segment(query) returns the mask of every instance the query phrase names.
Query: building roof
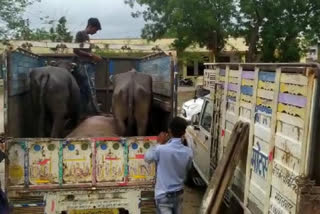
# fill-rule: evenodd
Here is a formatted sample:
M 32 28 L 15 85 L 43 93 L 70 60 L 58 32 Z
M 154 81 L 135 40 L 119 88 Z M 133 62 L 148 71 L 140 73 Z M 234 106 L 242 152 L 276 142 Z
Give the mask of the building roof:
M 167 38 L 163 39 L 160 39 L 153 42 L 152 41 L 148 41 L 144 39 L 92 39 L 91 42 L 96 45 L 103 49 L 104 47 L 112 44 L 114 46 L 119 46 L 118 48 L 125 46 L 134 46 L 137 48 L 147 46 L 144 48 L 148 48 L 157 47 L 164 51 L 169 51 L 174 49 L 172 45 L 175 39 L 171 38 Z M 225 52 L 246 52 L 248 49 L 243 38 L 228 38 L 225 47 L 223 50 Z M 51 48 L 35 46 L 31 48 L 33 53 L 49 54 L 54 52 Z M 186 51 L 191 52 L 208 52 L 208 49 L 205 47 L 193 46 L 186 49 Z M 11 44 L 19 46 L 19 44 L 28 41 L 10 41 Z M 69 54 L 73 53 L 73 49 L 67 48 L 64 53 Z M 0 43 L 0 54 L 5 49 L 4 45 Z M 37 43 L 49 43 L 45 41 L 40 42 L 34 42 Z
M 154 41 L 156 42 L 146 40 L 144 39 L 95 39 L 91 40 L 92 43 L 99 44 L 110 44 L 129 45 L 152 45 L 156 46 L 156 45 L 160 48 L 164 50 L 169 50 L 173 49 L 172 45 L 175 39 L 173 38 L 163 38 L 165 39 L 161 39 Z M 223 51 L 228 52 L 246 52 L 248 49 L 244 38 L 228 38 L 227 42 Z M 191 47 L 187 48 L 187 51 L 203 52 L 207 52 L 209 50 L 205 47 L 202 48 L 198 46 L 194 46 L 196 47 Z

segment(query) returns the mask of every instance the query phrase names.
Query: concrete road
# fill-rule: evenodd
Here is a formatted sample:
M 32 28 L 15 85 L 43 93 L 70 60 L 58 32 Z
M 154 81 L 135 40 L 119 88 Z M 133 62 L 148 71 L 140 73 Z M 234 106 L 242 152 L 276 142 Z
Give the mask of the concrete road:
M 204 193 L 205 193 L 205 189 L 203 188 L 195 188 L 185 187 L 184 197 L 183 210 L 183 214 L 197 214 L 199 210 Z

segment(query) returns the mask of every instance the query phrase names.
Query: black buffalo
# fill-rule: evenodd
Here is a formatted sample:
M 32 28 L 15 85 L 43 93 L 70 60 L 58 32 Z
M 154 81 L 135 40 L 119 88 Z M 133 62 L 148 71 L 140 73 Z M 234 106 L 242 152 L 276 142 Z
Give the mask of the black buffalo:
M 30 73 L 30 85 L 32 104 L 32 109 L 33 109 L 36 127 L 37 137 L 49 137 L 58 138 L 63 137 L 67 134 L 65 130 L 66 126 L 70 127 L 70 129 L 74 128 L 78 124 L 80 115 L 80 89 L 74 77 L 66 68 L 64 63 L 63 67 L 56 67 L 50 66 L 35 68 L 32 69 Z
M 136 72 L 134 69 L 128 72 L 115 75 L 113 82 L 114 82 L 114 88 L 112 100 L 112 112 L 113 112 L 117 127 L 121 136 L 132 136 L 136 135 L 141 136 L 145 136 L 147 132 L 148 125 L 152 102 L 152 77 L 146 74 Z

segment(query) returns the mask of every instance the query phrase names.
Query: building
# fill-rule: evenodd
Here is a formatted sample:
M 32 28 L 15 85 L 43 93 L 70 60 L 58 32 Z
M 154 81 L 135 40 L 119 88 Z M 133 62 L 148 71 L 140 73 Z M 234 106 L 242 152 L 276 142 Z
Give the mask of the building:
M 156 50 L 171 51 L 175 50 L 172 46 L 174 39 L 170 38 L 166 39 L 161 39 L 153 42 L 142 39 L 94 39 L 90 42 L 95 45 L 95 49 L 104 52 L 110 51 L 112 56 L 116 54 L 120 56 L 123 55 L 127 56 L 131 52 L 125 48 L 134 46 L 137 49 L 144 47 L 149 50 L 149 54 Z M 179 74 L 180 78 L 192 78 L 193 80 L 198 76 L 203 75 L 204 67 L 204 63 L 209 62 L 210 51 L 206 47 L 193 46 L 186 49 L 184 53 L 179 55 L 178 64 L 179 62 Z M 226 43 L 225 47 L 222 51 L 218 58 L 216 57 L 215 61 L 220 62 L 245 62 L 245 55 L 248 49 L 243 38 L 229 38 Z M 53 47 L 50 41 L 35 42 L 21 41 L 9 41 L 14 46 L 18 46 L 28 48 L 34 53 L 43 54 L 57 53 L 69 55 L 74 53 L 72 48 L 57 48 Z M 143 56 L 144 54 L 148 54 L 148 51 L 136 51 L 137 56 Z M 47 44 L 47 47 L 40 47 L 38 43 Z M 0 52 L 6 47 L 2 44 L 0 44 Z M 116 48 L 110 48 L 111 45 Z M 59 43 L 55 43 L 55 45 L 59 45 Z
M 182 57 L 180 54 L 179 62 L 180 78 L 192 78 L 193 80 L 198 76 L 203 75 L 204 67 L 204 63 L 210 62 L 209 58 L 210 54 L 209 50 L 204 47 L 202 48 L 198 46 L 193 46 L 189 48 L 188 47 Z M 220 62 L 245 62 L 245 56 L 248 49 L 243 38 L 229 38 L 226 43 L 225 47 L 215 61 Z M 154 42 L 141 39 L 100 39 L 92 40 L 90 41 L 96 44 L 106 44 L 131 45 L 147 45 L 157 47 L 165 51 L 174 50 L 172 46 L 174 39 L 172 38 L 168 38 L 166 39 L 161 39 Z
M 314 45 L 309 48 L 307 53 L 306 56 L 305 61 L 308 62 L 320 62 L 320 42 L 316 45 Z

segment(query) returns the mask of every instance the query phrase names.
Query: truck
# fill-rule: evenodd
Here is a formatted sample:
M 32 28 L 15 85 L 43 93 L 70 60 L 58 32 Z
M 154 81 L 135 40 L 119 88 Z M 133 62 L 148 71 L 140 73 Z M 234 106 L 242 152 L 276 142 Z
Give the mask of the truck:
M 187 128 L 186 139 L 194 154 L 193 166 L 207 185 L 214 180 L 213 174 L 224 154 L 234 126 L 239 120 L 250 124 L 249 143 L 235 171 L 225 196 L 225 206 L 231 206 L 231 201 L 235 201 L 239 210 L 232 213 L 272 214 L 297 213 L 307 214 L 312 213 L 320 213 L 319 196 L 320 171 L 318 165 L 320 157 L 317 153 L 320 145 L 319 137 L 319 77 L 320 65 L 315 63 L 304 64 L 297 63 L 207 63 L 204 75 L 204 87 L 210 91 L 210 96 L 205 98 L 200 115 L 193 116 L 191 125 Z
M 13 213 L 37 213 L 56 214 L 60 213 L 79 214 L 95 213 L 116 214 L 123 213 L 146 214 L 155 212 L 153 193 L 155 178 L 155 165 L 144 163 L 144 154 L 150 147 L 156 143 L 157 137 L 150 136 L 79 139 L 67 139 L 37 138 L 34 134 L 32 112 L 29 92 L 30 88 L 29 73 L 31 68 L 45 66 L 49 60 L 72 60 L 73 54 L 56 53 L 36 54 L 32 52 L 32 48 L 77 48 L 87 46 L 89 44 L 28 42 L 20 44 L 16 47 L 9 47 L 5 53 L 4 94 L 5 140 L 7 158 L 5 165 L 5 189 L 13 208 Z M 112 89 L 109 77 L 118 73 L 127 72 L 132 68 L 152 76 L 153 82 L 152 126 L 156 132 L 166 129 L 168 120 L 176 115 L 176 65 L 175 52 L 166 53 L 160 50 L 154 51 L 148 49 L 148 55 L 141 57 L 128 57 L 110 56 L 101 63 L 96 65 L 96 88 L 98 101 L 101 108 L 105 113 L 110 113 Z M 147 47 L 137 47 L 139 53 Z M 112 49 L 112 43 L 107 48 Z M 134 45 L 129 50 L 134 51 Z M 114 45 L 114 49 L 120 48 Z

